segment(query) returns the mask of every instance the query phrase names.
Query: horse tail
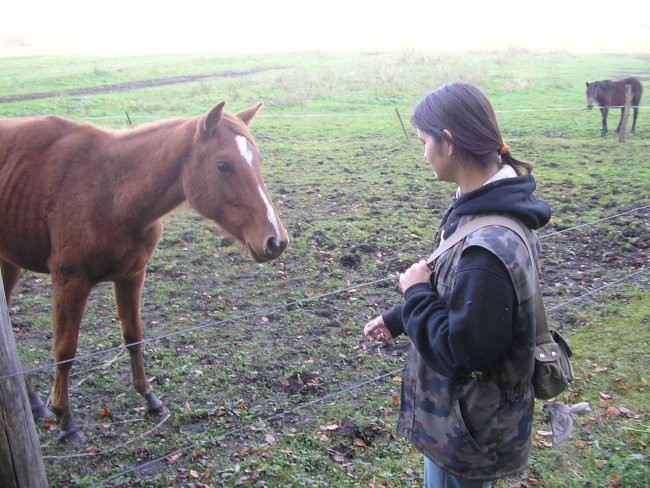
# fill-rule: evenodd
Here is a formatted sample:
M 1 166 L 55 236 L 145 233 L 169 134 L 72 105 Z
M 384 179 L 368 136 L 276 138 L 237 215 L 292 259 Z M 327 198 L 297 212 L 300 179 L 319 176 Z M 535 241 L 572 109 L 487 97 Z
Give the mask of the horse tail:
M 643 86 L 639 79 L 635 78 L 632 78 L 632 100 L 631 102 L 633 106 L 639 106 L 643 91 Z

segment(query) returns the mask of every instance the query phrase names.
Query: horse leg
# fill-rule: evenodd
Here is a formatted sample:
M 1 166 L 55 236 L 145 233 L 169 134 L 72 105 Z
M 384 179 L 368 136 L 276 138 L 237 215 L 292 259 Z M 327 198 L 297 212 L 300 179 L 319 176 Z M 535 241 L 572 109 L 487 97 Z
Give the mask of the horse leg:
M 54 385 L 51 397 L 51 403 L 52 409 L 58 417 L 61 431 L 59 437 L 61 441 L 68 441 L 77 449 L 85 443 L 85 436 L 80 430 L 75 421 L 71 411 L 69 400 L 69 383 L 70 373 L 77 349 L 80 325 L 85 307 L 92 285 L 88 280 L 80 277 L 67 275 L 61 272 L 52 272 L 53 288 L 52 300 L 53 310 L 53 355 L 56 363 Z
M 145 373 L 143 354 L 141 318 L 140 311 L 140 297 L 145 275 L 144 269 L 134 277 L 113 282 L 118 313 L 122 328 L 124 342 L 130 354 L 131 363 L 132 383 L 137 392 L 146 400 L 148 413 L 162 415 L 165 411 L 163 404 L 150 390 L 150 385 Z
M 607 120 L 608 112 L 609 108 L 604 107 L 599 110 L 601 110 L 602 118 L 602 126 L 600 138 L 604 138 L 607 132 Z
M 632 126 L 630 132 L 633 133 L 635 132 L 635 127 L 638 114 L 638 108 L 636 107 L 634 107 L 633 112 L 633 121 Z
M 0 273 L 2 277 L 4 286 L 5 296 L 7 307 L 9 310 L 11 293 L 21 273 L 22 269 L 4 260 L 0 260 Z M 38 395 L 28 375 L 26 374 L 24 378 L 33 416 L 35 420 L 48 418 L 52 416 L 52 412 L 49 411 Z
M 623 106 L 621 109 L 621 115 L 616 131 L 615 129 L 615 133 L 620 133 L 624 116 L 625 110 L 625 109 Z

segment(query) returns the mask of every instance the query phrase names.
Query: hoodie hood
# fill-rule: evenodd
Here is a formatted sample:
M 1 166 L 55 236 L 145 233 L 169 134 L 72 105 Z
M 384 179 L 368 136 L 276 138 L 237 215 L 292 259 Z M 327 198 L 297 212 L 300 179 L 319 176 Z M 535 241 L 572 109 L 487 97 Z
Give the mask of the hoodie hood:
M 531 229 L 536 230 L 547 224 L 551 216 L 551 208 L 543 201 L 537 198 L 534 194 L 536 183 L 532 175 L 525 175 L 495 181 L 482 186 L 474 191 L 463 194 L 454 201 L 442 220 L 441 227 L 444 231 L 445 238 L 449 237 L 456 229 L 460 216 L 472 214 L 499 213 L 518 218 Z

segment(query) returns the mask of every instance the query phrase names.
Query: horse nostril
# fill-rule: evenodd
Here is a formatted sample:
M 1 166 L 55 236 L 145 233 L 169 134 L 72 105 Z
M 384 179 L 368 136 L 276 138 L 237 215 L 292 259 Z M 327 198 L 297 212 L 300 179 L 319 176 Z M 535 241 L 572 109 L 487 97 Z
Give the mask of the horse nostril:
M 278 255 L 280 248 L 280 246 L 278 240 L 274 237 L 270 237 L 266 242 L 265 251 L 268 257 L 269 256 L 274 256 Z

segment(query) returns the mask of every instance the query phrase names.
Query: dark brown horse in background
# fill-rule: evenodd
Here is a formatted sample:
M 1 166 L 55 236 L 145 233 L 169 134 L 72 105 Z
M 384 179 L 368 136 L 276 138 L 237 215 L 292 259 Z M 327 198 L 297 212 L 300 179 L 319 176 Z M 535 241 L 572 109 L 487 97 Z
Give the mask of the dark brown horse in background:
M 140 300 L 147 264 L 159 241 L 163 228 L 160 218 L 185 201 L 204 216 L 213 220 L 228 234 L 244 245 L 255 261 L 263 262 L 279 257 L 287 246 L 287 234 L 273 206 L 261 173 L 261 158 L 248 127 L 262 104 L 233 115 L 225 111 L 224 101 L 200 117 L 162 121 L 127 131 L 114 132 L 53 116 L 16 119 L 0 119 L 0 263 L 7 303 L 22 268 L 37 272 L 50 273 L 52 278 L 53 354 L 56 365 L 51 407 L 59 419 L 62 437 L 78 447 L 86 440 L 74 419 L 69 404 L 69 376 L 76 353 L 81 320 L 92 287 L 99 282 L 112 281 L 124 341 L 130 354 L 133 386 L 146 400 L 148 411 L 158 413 L 165 411 L 162 402 L 151 392 L 144 368 L 140 306 Z M 50 413 L 27 380 L 32 408 L 36 416 L 46 416 Z
M 642 83 L 636 78 L 630 77 L 615 81 L 609 80 L 596 81 L 591 83 L 587 82 L 586 87 L 587 108 L 592 109 L 595 102 L 599 106 L 602 116 L 602 124 L 601 137 L 605 137 L 607 130 L 607 120 L 608 112 L 611 107 L 621 107 L 621 117 L 617 128 L 616 133 L 620 132 L 624 113 L 626 85 L 631 85 L 631 105 L 633 108 L 633 120 L 630 132 L 634 132 L 638 114 L 638 110 L 643 90 Z

